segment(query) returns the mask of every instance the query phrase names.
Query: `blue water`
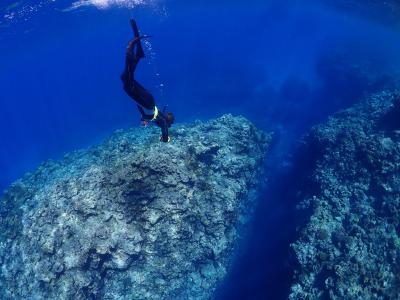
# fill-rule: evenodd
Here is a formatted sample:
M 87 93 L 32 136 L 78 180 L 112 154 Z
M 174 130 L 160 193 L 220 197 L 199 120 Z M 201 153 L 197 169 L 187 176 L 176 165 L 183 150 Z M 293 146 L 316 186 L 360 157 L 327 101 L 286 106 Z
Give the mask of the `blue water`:
M 206 119 L 228 113 L 244 115 L 262 129 L 275 131 L 277 138 L 273 154 L 269 160 L 270 170 L 280 170 L 290 163 L 290 154 L 297 139 L 313 125 L 326 119 L 330 114 L 355 102 L 364 94 L 392 85 L 400 66 L 400 46 L 398 28 L 315 1 L 151 1 L 131 8 L 132 0 L 121 1 L 123 5 L 112 5 L 105 7 L 86 5 L 70 9 L 74 1 L 44 1 L 8 1 L 0 7 L 0 190 L 4 189 L 13 181 L 45 160 L 61 158 L 63 153 L 97 143 L 116 129 L 139 125 L 139 116 L 133 102 L 124 94 L 119 76 L 123 69 L 125 45 L 132 36 L 128 18 L 135 17 L 142 32 L 155 35 L 145 49 L 148 58 L 138 66 L 137 79 L 153 93 L 160 106 L 166 104 L 175 113 L 177 122 L 188 122 L 197 119 Z M 285 297 L 290 280 L 290 268 L 285 268 L 286 244 L 292 233 L 283 227 L 281 233 L 271 229 L 275 221 L 291 217 L 277 182 L 274 187 L 269 189 L 256 214 L 248 242 L 243 245 L 236 264 L 218 293 L 220 299 L 276 299 Z

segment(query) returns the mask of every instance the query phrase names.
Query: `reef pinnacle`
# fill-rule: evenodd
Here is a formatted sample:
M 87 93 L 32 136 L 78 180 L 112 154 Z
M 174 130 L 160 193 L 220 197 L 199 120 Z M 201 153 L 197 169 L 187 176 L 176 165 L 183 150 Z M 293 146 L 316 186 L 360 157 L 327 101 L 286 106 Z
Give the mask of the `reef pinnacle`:
M 159 131 L 155 128 L 118 131 L 105 142 L 95 147 L 67 154 L 63 160 L 45 162 L 37 170 L 14 183 L 3 196 L 0 211 L 0 299 L 209 299 L 226 272 L 231 253 L 239 235 L 238 230 L 249 214 L 262 179 L 263 163 L 271 138 L 257 129 L 244 118 L 226 115 L 210 122 L 176 126 L 171 132 L 173 142 L 166 144 L 159 142 Z

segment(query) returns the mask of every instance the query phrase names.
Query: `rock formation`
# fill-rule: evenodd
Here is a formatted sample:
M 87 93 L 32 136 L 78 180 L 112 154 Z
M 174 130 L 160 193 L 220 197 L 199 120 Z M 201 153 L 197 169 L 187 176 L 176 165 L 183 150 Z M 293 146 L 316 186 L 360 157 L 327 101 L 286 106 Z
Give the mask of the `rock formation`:
M 262 181 L 263 160 L 272 137 L 259 131 L 244 118 L 227 115 L 210 122 L 176 126 L 172 131 L 173 143 L 159 143 L 159 128 L 120 130 L 101 145 L 66 155 L 62 160 L 45 162 L 35 171 L 16 182 L 5 192 L 0 205 L 0 299 L 208 299 L 226 272 L 232 251 L 242 226 L 249 214 Z
M 300 156 L 308 158 L 304 173 L 309 175 L 299 193 L 301 200 L 297 207 L 304 218 L 304 224 L 297 240 L 292 246 L 298 264 L 289 299 L 398 299 L 400 294 L 400 100 L 399 93 L 381 92 L 370 97 L 365 101 L 330 118 L 326 124 L 317 126 L 305 137 Z

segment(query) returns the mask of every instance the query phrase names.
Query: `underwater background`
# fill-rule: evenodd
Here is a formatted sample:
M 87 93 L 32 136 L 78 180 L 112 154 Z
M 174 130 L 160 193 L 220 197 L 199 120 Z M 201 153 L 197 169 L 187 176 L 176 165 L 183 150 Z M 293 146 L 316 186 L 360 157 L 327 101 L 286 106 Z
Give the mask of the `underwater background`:
M 95 144 L 117 129 L 139 126 L 139 116 L 135 104 L 124 94 L 120 77 L 124 64 L 125 47 L 132 35 L 128 20 L 135 17 L 142 33 L 154 35 L 145 45 L 146 58 L 139 66 L 136 75 L 139 81 L 153 93 L 159 106 L 167 105 L 174 113 L 178 123 L 209 119 L 227 113 L 244 116 L 261 129 L 275 132 L 275 147 L 267 162 L 270 173 L 275 173 L 257 209 L 247 237 L 242 243 L 231 271 L 217 292 L 217 299 L 285 299 L 293 276 L 287 246 L 294 236 L 293 213 L 286 204 L 292 199 L 284 180 L 290 165 L 295 142 L 314 125 L 324 121 L 332 114 L 357 102 L 367 93 L 372 93 L 397 84 L 400 67 L 399 25 L 386 14 L 373 7 L 360 10 L 342 0 L 333 5 L 330 1 L 153 1 L 139 0 L 37 1 L 3 1 L 0 5 L 0 190 L 4 190 L 15 180 L 36 167 L 44 160 L 61 158 L 66 152 Z

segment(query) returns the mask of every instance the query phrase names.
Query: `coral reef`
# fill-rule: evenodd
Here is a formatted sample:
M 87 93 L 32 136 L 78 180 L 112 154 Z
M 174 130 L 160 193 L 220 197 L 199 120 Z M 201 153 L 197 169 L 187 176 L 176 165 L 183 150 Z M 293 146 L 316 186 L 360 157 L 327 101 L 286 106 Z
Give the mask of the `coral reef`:
M 302 200 L 297 206 L 304 221 L 297 240 L 291 245 L 298 265 L 289 299 L 398 299 L 400 293 L 400 97 L 397 93 L 385 91 L 368 97 L 361 103 L 330 118 L 326 124 L 314 127 L 304 139 L 304 144 L 300 152 L 303 157 L 307 157 L 308 177 L 299 193 Z
M 120 130 L 101 145 L 66 155 L 63 160 L 45 162 L 35 171 L 16 182 L 6 191 L 1 201 L 0 214 L 0 299 L 209 299 L 218 283 L 225 275 L 233 248 L 240 234 L 240 229 L 248 218 L 262 182 L 263 161 L 271 140 L 271 135 L 260 132 L 244 118 L 227 115 L 208 122 L 176 126 L 172 131 L 173 143 L 159 143 L 159 128 Z

